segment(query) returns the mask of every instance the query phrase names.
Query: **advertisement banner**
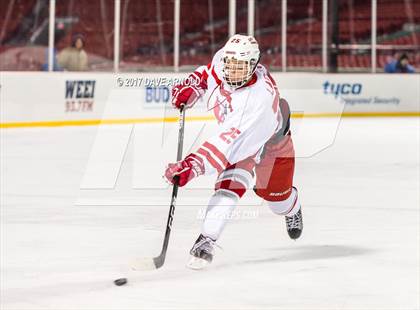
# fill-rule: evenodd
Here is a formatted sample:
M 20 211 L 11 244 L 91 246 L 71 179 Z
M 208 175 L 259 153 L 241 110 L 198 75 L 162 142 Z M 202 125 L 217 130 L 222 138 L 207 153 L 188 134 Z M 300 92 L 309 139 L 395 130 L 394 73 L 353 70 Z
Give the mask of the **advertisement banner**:
M 115 74 L 111 73 L 13 72 L 0 72 L 0 123 L 2 128 L 33 126 L 86 125 L 140 122 L 169 120 L 177 116 L 171 105 L 171 91 L 173 86 L 185 80 L 188 74 L 162 73 L 133 73 Z M 293 117 L 384 116 L 418 116 L 420 112 L 420 74 L 328 74 L 306 73 L 273 73 L 282 97 L 290 103 Z M 213 110 L 207 108 L 206 99 L 201 99 L 189 113 L 189 117 L 197 117 L 203 120 L 212 119 Z

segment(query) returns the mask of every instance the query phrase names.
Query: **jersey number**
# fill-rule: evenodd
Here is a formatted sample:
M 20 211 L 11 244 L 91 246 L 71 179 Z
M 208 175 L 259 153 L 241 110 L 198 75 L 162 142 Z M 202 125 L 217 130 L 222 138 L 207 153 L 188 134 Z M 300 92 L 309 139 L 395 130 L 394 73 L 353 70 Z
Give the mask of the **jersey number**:
M 228 144 L 230 144 L 232 141 L 234 139 L 242 132 L 236 128 L 232 127 L 229 131 L 222 133 L 219 136 L 222 140 Z

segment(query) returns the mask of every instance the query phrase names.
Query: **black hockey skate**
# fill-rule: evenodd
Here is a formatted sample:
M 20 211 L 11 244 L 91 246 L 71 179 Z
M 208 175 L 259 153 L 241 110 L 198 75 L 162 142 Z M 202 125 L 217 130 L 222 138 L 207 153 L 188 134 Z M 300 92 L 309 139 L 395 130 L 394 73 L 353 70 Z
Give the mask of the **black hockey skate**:
M 299 209 L 299 211 L 294 215 L 289 217 L 285 215 L 287 230 L 288 234 L 291 239 L 298 239 L 300 236 L 302 232 L 303 228 L 303 219 L 301 209 Z
M 215 241 L 208 237 L 204 237 L 201 233 L 190 251 L 191 256 L 190 260 L 186 266 L 192 269 L 201 269 L 205 267 L 212 262 L 214 253 L 214 249 Z

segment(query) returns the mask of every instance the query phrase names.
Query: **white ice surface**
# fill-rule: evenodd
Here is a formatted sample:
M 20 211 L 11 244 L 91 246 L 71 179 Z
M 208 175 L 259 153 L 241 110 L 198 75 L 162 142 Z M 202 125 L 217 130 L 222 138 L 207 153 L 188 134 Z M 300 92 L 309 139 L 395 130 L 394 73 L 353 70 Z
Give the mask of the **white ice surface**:
M 115 190 L 79 190 L 100 127 L 79 127 L 1 130 L 1 309 L 300 309 L 419 309 L 419 191 L 420 125 L 419 118 L 363 118 L 357 119 L 343 119 L 338 128 L 335 143 L 315 156 L 297 159 L 295 182 L 300 192 L 304 217 L 304 234 L 298 241 L 290 240 L 285 231 L 284 219 L 271 213 L 252 192 L 247 193 L 239 209 L 257 215 L 252 218 L 232 220 L 220 240 L 214 263 L 206 270 L 198 272 L 185 268 L 188 252 L 199 232 L 200 224 L 196 213 L 206 204 L 211 192 L 211 178 L 196 181 L 196 189 L 180 189 L 166 264 L 159 271 L 131 272 L 127 268 L 132 259 L 157 255 L 161 247 L 171 189 L 132 189 L 138 178 L 160 176 L 164 165 L 161 158 L 174 159 L 176 150 L 161 152 L 151 142 L 162 137 L 156 128 L 162 125 L 140 125 L 139 136 L 147 142 L 141 148 L 152 152 L 145 172 L 134 164 L 140 155 L 132 146 L 128 149 Z M 314 133 L 296 131 L 296 149 L 313 142 Z M 312 119 L 310 125 L 322 132 L 329 119 Z M 113 279 L 128 276 L 128 285 L 121 287 L 113 286 Z M 187 134 L 199 129 L 199 123 L 188 123 Z M 176 131 L 167 138 L 176 146 Z M 142 129 L 147 129 L 148 135 L 142 136 Z

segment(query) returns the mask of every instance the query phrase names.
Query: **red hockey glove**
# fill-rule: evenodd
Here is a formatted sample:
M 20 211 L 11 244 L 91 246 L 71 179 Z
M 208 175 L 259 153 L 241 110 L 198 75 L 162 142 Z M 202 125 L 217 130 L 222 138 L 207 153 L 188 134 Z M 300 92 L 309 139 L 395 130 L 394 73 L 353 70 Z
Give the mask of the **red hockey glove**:
M 192 154 L 188 155 L 185 159 L 176 163 L 171 163 L 167 166 L 164 177 L 169 183 L 175 184 L 175 180 L 174 177 L 178 176 L 179 179 L 178 184 L 181 187 L 187 184 L 189 181 L 198 176 L 204 174 L 204 165 L 202 159 L 196 155 L 192 153 Z
M 180 109 L 181 105 L 185 105 L 185 108 L 189 108 L 193 106 L 196 102 L 204 93 L 207 88 L 207 81 L 203 78 L 202 74 L 198 72 L 194 72 L 181 84 L 174 86 L 172 90 L 172 104 L 174 108 Z

